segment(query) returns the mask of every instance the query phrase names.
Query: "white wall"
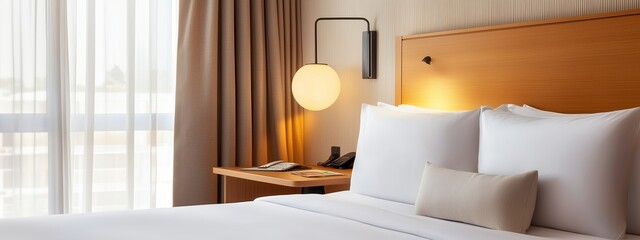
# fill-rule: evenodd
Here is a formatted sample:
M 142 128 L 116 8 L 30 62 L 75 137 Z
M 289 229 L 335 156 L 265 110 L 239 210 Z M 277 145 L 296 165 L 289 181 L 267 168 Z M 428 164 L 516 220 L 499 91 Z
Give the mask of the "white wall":
M 328 158 L 330 146 L 341 146 L 343 154 L 349 151 L 355 151 L 358 133 L 360 107 L 362 103 L 374 104 L 378 101 L 394 103 L 394 49 L 396 36 L 509 23 L 600 13 L 633 9 L 640 9 L 640 0 L 459 0 L 303 0 L 302 7 L 303 35 L 303 55 L 306 64 L 314 61 L 314 23 L 317 18 L 331 16 L 364 16 L 372 23 L 372 30 L 378 31 L 378 79 L 361 79 L 361 33 L 365 28 L 364 22 L 323 21 L 318 24 L 318 60 L 331 66 L 337 71 L 341 79 L 342 89 L 339 99 L 329 108 L 320 112 L 305 111 L 305 162 L 311 165 Z

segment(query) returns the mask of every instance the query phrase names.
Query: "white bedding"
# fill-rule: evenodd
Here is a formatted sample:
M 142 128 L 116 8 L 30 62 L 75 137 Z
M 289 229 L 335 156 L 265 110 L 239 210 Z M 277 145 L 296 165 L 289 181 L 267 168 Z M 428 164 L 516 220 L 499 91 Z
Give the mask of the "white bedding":
M 5 240 L 139 240 L 145 239 L 162 240 L 259 239 L 388 239 L 411 240 L 420 238 L 403 233 L 388 230 L 348 220 L 311 212 L 262 201 L 216 205 L 209 205 L 119 212 L 52 216 L 31 218 L 0 220 L 0 239 Z
M 326 195 L 288 195 L 260 198 L 253 202 L 231 204 L 211 205 L 105 213 L 79 214 L 0 220 L 0 239 L 15 240 L 87 240 L 117 239 L 122 240 L 145 239 L 166 240 L 173 239 L 188 240 L 211 239 L 381 239 L 405 240 L 414 239 L 545 239 L 600 239 L 592 237 L 549 229 L 532 227 L 528 235 L 493 230 L 460 223 L 413 215 L 413 205 L 378 199 L 345 191 Z
M 384 200 L 345 191 L 326 195 L 338 198 L 348 201 L 355 202 L 365 205 L 374 206 L 394 213 L 412 218 L 417 218 L 424 222 L 428 225 L 432 225 L 430 231 L 441 232 L 442 238 L 435 237 L 432 239 L 551 239 L 574 240 L 603 240 L 601 238 L 579 234 L 541 227 L 531 226 L 527 233 L 528 236 L 514 233 L 498 231 L 475 226 L 463 223 L 454 222 L 419 216 L 414 215 L 414 205 L 406 204 Z M 627 235 L 625 239 L 634 240 L 640 240 L 640 236 L 631 235 Z M 503 235 L 491 235 L 497 232 Z M 487 238 L 477 237 L 479 236 L 484 236 Z

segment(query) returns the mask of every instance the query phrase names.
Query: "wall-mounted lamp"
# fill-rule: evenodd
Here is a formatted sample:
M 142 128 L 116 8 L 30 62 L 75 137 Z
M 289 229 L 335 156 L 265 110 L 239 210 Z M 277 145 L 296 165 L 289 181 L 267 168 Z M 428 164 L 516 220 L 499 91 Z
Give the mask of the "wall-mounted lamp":
M 368 30 L 363 32 L 363 53 L 362 57 L 363 71 L 363 79 L 376 79 L 376 55 L 377 35 L 376 31 L 370 31 L 370 26 L 369 22 L 366 18 L 358 17 L 326 17 L 324 18 L 318 18 L 315 22 L 315 62 L 310 64 L 306 64 L 295 73 L 292 83 L 292 88 L 293 96 L 300 105 L 306 109 L 316 111 L 326 109 L 336 101 L 340 92 L 340 80 L 337 73 L 329 65 L 322 63 L 318 63 L 318 49 L 317 45 L 318 34 L 317 27 L 319 21 L 328 20 L 361 20 L 366 22 Z

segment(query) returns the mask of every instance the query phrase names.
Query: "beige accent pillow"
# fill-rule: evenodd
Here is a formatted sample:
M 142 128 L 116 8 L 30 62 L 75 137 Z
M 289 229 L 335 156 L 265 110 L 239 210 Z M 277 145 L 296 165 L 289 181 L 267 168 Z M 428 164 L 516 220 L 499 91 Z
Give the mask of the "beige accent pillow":
M 416 204 L 416 214 L 437 218 L 463 222 L 498 230 L 524 233 L 530 226 L 536 202 L 538 171 L 532 171 L 516 175 L 505 176 L 481 174 L 454 170 L 438 167 L 432 164 L 426 164 L 424 170 Z

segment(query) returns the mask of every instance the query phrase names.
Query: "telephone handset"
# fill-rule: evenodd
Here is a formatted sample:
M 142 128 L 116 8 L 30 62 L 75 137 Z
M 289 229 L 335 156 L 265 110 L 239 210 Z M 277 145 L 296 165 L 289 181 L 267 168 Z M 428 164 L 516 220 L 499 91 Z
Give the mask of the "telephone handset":
M 328 166 L 330 167 L 343 169 L 352 168 L 356 157 L 356 153 L 354 152 L 350 152 L 336 159 L 327 165 Z
M 319 163 L 317 165 L 343 169 L 349 168 L 353 168 L 353 164 L 355 160 L 356 154 L 355 152 L 351 152 L 339 157 L 337 157 L 332 154 L 327 161 Z
M 340 156 L 340 148 L 334 145 L 331 149 L 331 154 L 327 160 L 323 162 L 316 163 L 320 166 L 324 166 L 343 169 L 348 168 L 353 168 L 353 164 L 355 160 L 356 153 L 355 152 L 351 152 L 346 154 L 342 156 Z
M 326 166 L 330 163 L 334 161 L 336 159 L 340 157 L 340 147 L 334 146 L 332 146 L 331 149 L 331 154 L 327 160 L 323 162 L 318 162 L 317 165 L 320 166 Z

